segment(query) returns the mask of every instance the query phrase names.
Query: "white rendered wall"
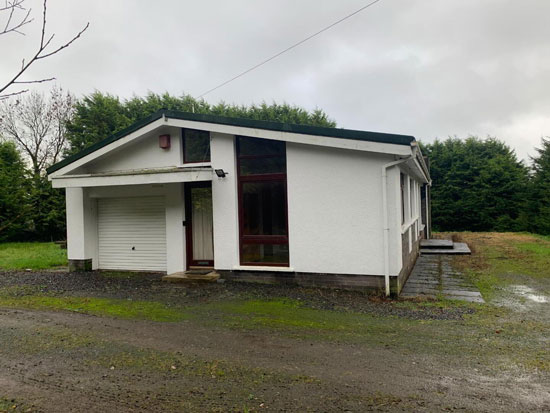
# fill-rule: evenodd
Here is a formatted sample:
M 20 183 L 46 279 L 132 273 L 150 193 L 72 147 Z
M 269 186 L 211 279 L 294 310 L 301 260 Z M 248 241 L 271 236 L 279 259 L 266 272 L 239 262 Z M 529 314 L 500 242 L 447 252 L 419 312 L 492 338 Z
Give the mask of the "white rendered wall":
M 181 129 L 177 128 L 163 128 L 161 130 L 148 134 L 133 141 L 96 160 L 82 168 L 70 173 L 92 173 L 150 168 L 176 167 L 182 165 L 181 133 Z M 170 149 L 159 149 L 158 136 L 163 134 L 171 134 L 171 145 Z
M 213 177 L 212 184 L 214 240 L 214 264 L 216 269 L 231 270 L 239 265 L 239 241 L 237 179 L 235 143 L 235 136 L 226 134 L 211 133 L 211 164 L 213 169 L 222 169 L 229 174 L 224 178 Z
M 287 143 L 287 166 L 290 265 L 296 272 L 309 272 L 351 274 L 384 275 L 382 196 L 382 165 L 393 160 L 390 156 Z

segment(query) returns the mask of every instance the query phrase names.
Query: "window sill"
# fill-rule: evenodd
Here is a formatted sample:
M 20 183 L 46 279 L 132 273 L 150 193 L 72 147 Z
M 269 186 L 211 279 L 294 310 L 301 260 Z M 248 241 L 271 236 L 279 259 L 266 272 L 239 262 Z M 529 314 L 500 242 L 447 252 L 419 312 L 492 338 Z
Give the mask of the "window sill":
M 415 222 L 419 221 L 420 217 L 421 216 L 417 216 L 401 226 L 401 233 L 404 234 L 407 230 L 413 226 Z
M 178 167 L 183 168 L 190 168 L 207 167 L 211 167 L 211 162 L 190 162 L 182 164 Z
M 277 272 L 294 272 L 294 269 L 290 267 L 267 266 L 244 266 L 238 265 L 240 266 L 235 266 L 231 269 L 233 270 L 244 271 L 256 271 Z

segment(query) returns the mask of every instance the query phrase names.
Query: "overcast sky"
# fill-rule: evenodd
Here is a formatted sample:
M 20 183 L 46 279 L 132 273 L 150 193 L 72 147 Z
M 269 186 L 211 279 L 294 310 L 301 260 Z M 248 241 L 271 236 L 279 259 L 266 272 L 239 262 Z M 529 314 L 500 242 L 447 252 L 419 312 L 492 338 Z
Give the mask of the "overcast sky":
M 428 142 L 452 135 L 497 136 L 512 146 L 521 158 L 532 155 L 541 138 L 550 134 L 550 0 L 381 0 L 379 3 L 240 79 L 206 96 L 210 103 L 221 101 L 243 104 L 284 101 L 311 109 L 322 108 L 342 127 L 414 135 L 417 139 Z M 63 53 L 35 64 L 26 78 L 56 75 L 58 85 L 78 95 L 91 93 L 95 89 L 125 97 L 144 94 L 148 91 L 198 95 L 366 4 L 369 0 L 194 0 L 110 0 L 48 0 L 48 29 L 55 34 L 58 43 L 76 33 L 88 20 L 91 26 L 81 39 Z M 0 36 L 0 83 L 7 79 L 38 42 L 41 1 L 26 0 L 37 20 L 26 29 L 27 36 Z

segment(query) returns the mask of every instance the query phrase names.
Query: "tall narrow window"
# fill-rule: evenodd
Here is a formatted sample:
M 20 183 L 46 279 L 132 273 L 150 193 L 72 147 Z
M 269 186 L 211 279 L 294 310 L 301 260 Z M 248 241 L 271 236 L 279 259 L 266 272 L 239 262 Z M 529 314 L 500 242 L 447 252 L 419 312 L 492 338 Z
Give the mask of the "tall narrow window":
M 240 260 L 242 265 L 264 265 L 285 266 L 289 264 L 287 212 L 286 161 L 286 147 L 285 142 L 281 142 L 255 138 L 243 137 L 237 137 L 238 168 L 240 239 Z
M 183 145 L 184 163 L 191 163 L 210 162 L 210 133 L 207 131 L 188 129 L 183 129 Z
M 414 180 L 410 179 L 409 190 L 409 206 L 410 218 L 412 219 L 414 215 Z
M 405 175 L 402 173 L 400 173 L 400 184 L 401 204 L 401 220 L 402 226 L 405 222 Z

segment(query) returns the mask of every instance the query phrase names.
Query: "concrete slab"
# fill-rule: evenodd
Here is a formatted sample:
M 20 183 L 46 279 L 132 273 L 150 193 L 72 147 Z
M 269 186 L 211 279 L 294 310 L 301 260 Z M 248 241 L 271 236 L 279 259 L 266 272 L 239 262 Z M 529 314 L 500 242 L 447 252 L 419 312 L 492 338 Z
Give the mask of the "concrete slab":
M 442 296 L 448 299 L 461 300 L 471 302 L 483 303 L 484 301 L 482 296 L 478 289 L 472 284 L 458 271 L 451 266 L 451 258 L 447 255 L 427 254 L 419 257 L 411 274 L 401 293 L 402 297 L 435 297 Z
M 470 255 L 471 251 L 466 243 L 454 243 L 452 249 L 446 248 L 425 248 L 421 247 L 420 252 L 425 255 L 434 254 L 462 255 Z
M 173 273 L 162 277 L 163 281 L 175 283 L 182 283 L 205 282 L 214 282 L 218 280 L 220 276 L 217 272 L 213 271 L 205 272 L 192 271 L 183 272 Z
M 453 242 L 452 240 L 430 239 L 423 239 L 420 243 L 420 247 L 422 248 L 431 249 L 433 248 L 438 249 L 452 249 L 453 247 Z

